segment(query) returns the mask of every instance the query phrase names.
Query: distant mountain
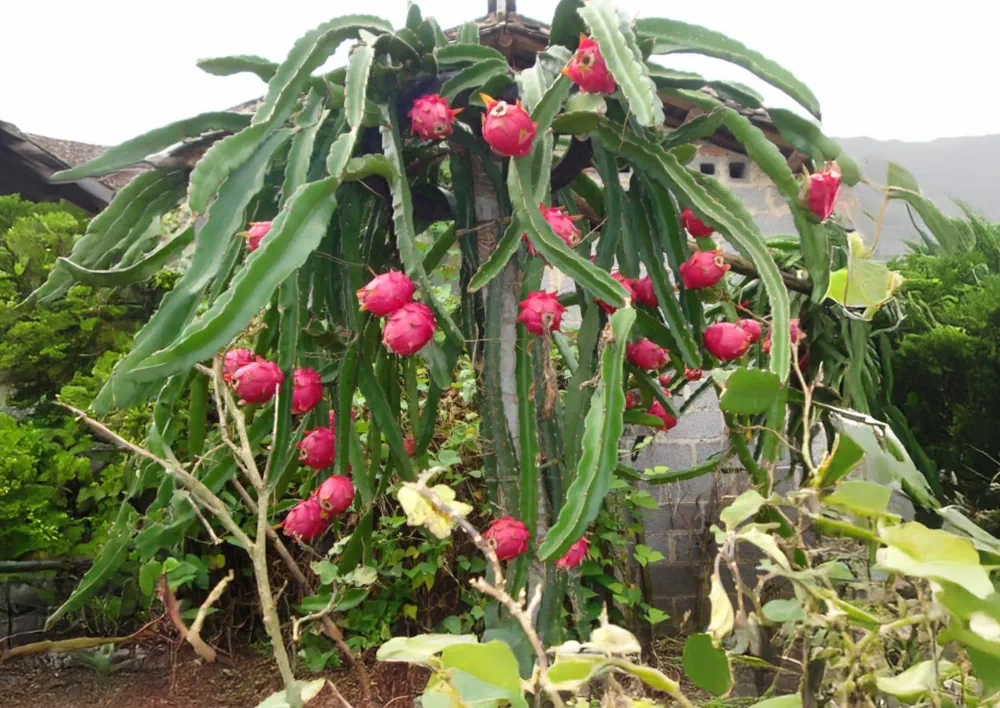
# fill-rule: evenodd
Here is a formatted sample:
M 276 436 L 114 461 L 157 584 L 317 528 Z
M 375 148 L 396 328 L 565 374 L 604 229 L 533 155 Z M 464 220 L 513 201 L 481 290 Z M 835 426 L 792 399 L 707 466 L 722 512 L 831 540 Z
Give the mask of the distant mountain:
M 961 215 L 961 210 L 951 199 L 959 199 L 989 219 L 1000 221 L 1000 191 L 997 174 L 1000 169 L 1000 135 L 942 138 L 927 142 L 883 141 L 866 137 L 840 138 L 836 139 L 847 153 L 860 163 L 867 178 L 875 183 L 884 184 L 887 162 L 898 163 L 914 175 L 926 197 L 931 199 L 948 215 Z M 919 236 L 912 227 L 906 208 L 900 201 L 891 202 L 885 215 L 877 255 L 886 258 L 906 252 L 905 241 L 919 241 Z M 847 210 L 859 230 L 870 240 L 876 231 L 874 221 L 882 202 L 882 195 L 862 184 L 853 190 L 854 200 L 846 201 Z

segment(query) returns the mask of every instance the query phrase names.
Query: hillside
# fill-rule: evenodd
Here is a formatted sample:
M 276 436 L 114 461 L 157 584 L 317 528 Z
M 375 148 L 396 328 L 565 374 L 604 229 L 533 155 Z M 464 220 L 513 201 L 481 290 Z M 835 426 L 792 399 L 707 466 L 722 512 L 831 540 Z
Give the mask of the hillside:
M 838 138 L 845 151 L 861 163 L 866 176 L 873 182 L 880 183 L 884 181 L 887 162 L 896 162 L 911 172 L 918 181 L 925 195 L 934 200 L 942 210 L 949 214 L 960 215 L 961 211 L 952 199 L 960 199 L 990 219 L 1000 221 L 1000 191 L 993 173 L 1000 164 L 1000 135 L 942 138 L 927 142 L 882 141 L 866 137 Z M 919 241 L 903 204 L 895 202 L 890 204 L 883 222 L 883 229 L 877 253 L 881 257 L 886 258 L 906 251 L 905 240 Z M 881 194 L 860 184 L 853 192 L 858 204 L 847 203 L 849 213 L 860 231 L 870 238 L 874 233 L 874 218 L 881 204 Z

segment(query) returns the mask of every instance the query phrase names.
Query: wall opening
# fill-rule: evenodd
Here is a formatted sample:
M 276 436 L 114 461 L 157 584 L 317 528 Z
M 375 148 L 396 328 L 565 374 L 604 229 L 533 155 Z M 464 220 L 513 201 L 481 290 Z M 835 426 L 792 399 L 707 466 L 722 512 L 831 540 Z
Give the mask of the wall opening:
M 730 179 L 739 180 L 747 179 L 747 166 L 746 162 L 740 161 L 730 161 L 728 164 L 728 172 Z
M 715 175 L 715 164 L 711 162 L 701 162 L 699 168 L 701 173 L 707 175 Z

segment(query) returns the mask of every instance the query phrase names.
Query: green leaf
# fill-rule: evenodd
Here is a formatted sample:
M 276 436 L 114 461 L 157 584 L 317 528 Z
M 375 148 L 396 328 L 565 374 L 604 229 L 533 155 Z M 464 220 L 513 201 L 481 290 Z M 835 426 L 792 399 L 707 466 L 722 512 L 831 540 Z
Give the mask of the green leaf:
M 704 77 L 697 73 L 673 70 L 651 62 L 647 62 L 647 71 L 659 89 L 686 89 L 697 90 L 703 88 L 707 82 Z
M 594 134 L 606 147 L 633 162 L 637 168 L 646 173 L 667 189 L 684 195 L 697 216 L 714 227 L 747 258 L 754 262 L 770 299 L 773 319 L 770 367 L 782 382 L 787 379 L 790 363 L 790 347 L 788 334 L 789 310 L 789 297 L 779 270 L 755 226 L 734 208 L 741 203 L 729 191 L 713 180 L 703 180 L 683 167 L 671 153 L 631 132 L 604 122 L 595 129 Z
M 284 122 L 294 109 L 296 102 L 312 78 L 312 73 L 326 62 L 343 41 L 360 37 L 359 31 L 364 30 L 375 33 L 392 32 L 391 24 L 376 17 L 361 15 L 347 15 L 329 21 L 308 32 L 297 41 L 268 84 L 268 91 L 253 118 L 253 123 L 277 125 Z
M 437 48 L 434 52 L 439 64 L 443 66 L 462 63 L 476 63 L 489 60 L 501 60 L 506 66 L 506 58 L 498 51 L 492 47 L 478 44 L 468 44 L 458 43 Z
M 738 539 L 753 544 L 770 556 L 775 561 L 786 571 L 791 569 L 789 562 L 787 558 L 778 545 L 774 537 L 751 525 L 736 535 Z
M 431 659 L 452 645 L 461 645 L 467 648 L 471 645 L 477 645 L 479 641 L 475 635 L 435 634 L 423 634 L 412 637 L 394 637 L 380 646 L 376 655 L 377 661 L 394 662 L 405 662 L 428 666 L 433 669 L 441 665 Z
M 726 380 L 720 402 L 720 406 L 723 410 L 733 413 L 749 415 L 765 413 L 777 395 L 782 383 L 775 374 L 769 371 L 741 367 L 735 370 Z
M 476 292 L 486 285 L 502 271 L 510 259 L 516 254 L 521 242 L 522 231 L 515 216 L 505 230 L 503 235 L 488 258 L 471 279 L 467 287 L 468 292 Z
M 290 200 L 286 209 L 274 219 L 268 238 L 248 257 L 243 269 L 234 278 L 229 288 L 208 311 L 185 329 L 177 342 L 145 360 L 142 367 L 134 371 L 133 375 L 140 380 L 159 378 L 188 369 L 198 362 L 210 357 L 234 338 L 268 302 L 277 286 L 298 269 L 322 240 L 336 205 L 334 194 L 338 184 L 336 176 L 300 188 Z
M 571 57 L 571 52 L 560 46 L 550 46 L 545 51 L 537 53 L 535 64 L 531 67 L 517 73 L 516 78 L 519 89 L 519 97 L 527 111 L 533 111 L 551 85 L 561 76 L 561 71 Z M 538 130 L 539 134 L 544 131 Z
M 242 73 L 253 73 L 267 83 L 271 80 L 277 70 L 278 65 L 265 58 L 255 55 L 238 55 L 234 56 L 201 59 L 196 62 L 197 66 L 207 73 L 218 76 L 227 76 Z
M 709 86 L 715 90 L 721 97 L 731 100 L 743 106 L 753 109 L 759 109 L 763 107 L 764 97 L 752 88 L 744 84 L 733 81 L 724 81 L 718 80 L 709 82 Z
M 998 539 L 981 528 L 963 514 L 957 507 L 951 506 L 936 510 L 945 522 L 945 529 L 960 534 L 969 538 L 978 550 L 1000 556 L 1000 539 Z
M 848 438 L 867 455 L 866 468 L 873 481 L 886 485 L 898 480 L 912 500 L 925 507 L 936 508 L 940 505 L 933 495 L 925 478 L 917 469 L 903 446 L 889 425 L 868 416 L 852 411 L 839 411 L 831 414 L 830 420 L 834 428 L 843 437 Z
M 616 307 L 625 306 L 627 294 L 623 287 L 607 273 L 580 256 L 566 245 L 555 233 L 539 211 L 537 203 L 531 203 L 527 196 L 535 192 L 538 176 L 531 173 L 530 156 L 521 158 L 513 158 L 508 182 L 508 186 L 515 211 L 530 240 L 550 265 L 573 279 L 579 285 L 587 289 L 596 297 Z
M 398 421 L 394 415 L 388 401 L 371 368 L 370 363 L 359 357 L 357 364 L 358 385 L 367 402 L 394 457 L 400 476 L 407 481 L 415 480 L 411 459 L 407 453 L 403 444 L 403 436 Z
M 800 694 L 790 694 L 771 698 L 754 704 L 749 708 L 802 708 L 802 700 Z
M 321 678 L 310 681 L 295 681 L 300 692 L 302 703 L 306 704 L 318 695 L 326 685 L 326 678 Z M 262 702 L 257 705 L 256 708 L 290 708 L 291 704 L 286 696 L 285 688 L 272 694 Z
M 884 569 L 902 574 L 957 584 L 980 598 L 986 598 L 995 591 L 986 570 L 980 563 L 979 556 L 971 541 L 937 529 L 930 529 L 918 522 L 910 522 L 895 526 L 882 528 L 880 534 L 882 541 L 888 545 L 877 552 L 877 564 Z
M 862 174 L 858 164 L 846 154 L 838 144 L 823 134 L 819 126 L 808 119 L 786 109 L 768 107 L 767 112 L 781 136 L 796 149 L 810 156 L 817 164 L 821 165 L 828 161 L 836 161 L 841 170 L 843 183 L 852 187 L 861 180 Z
M 460 93 L 467 90 L 479 88 L 495 76 L 509 74 L 509 69 L 506 59 L 500 58 L 493 58 L 480 61 L 472 66 L 462 70 L 447 80 L 440 89 L 440 94 L 451 102 Z
M 740 43 L 721 34 L 702 27 L 673 20 L 657 18 L 646 18 L 636 21 L 636 29 L 640 37 L 655 39 L 654 54 L 681 53 L 697 53 L 731 62 L 747 69 L 766 82 L 782 90 L 815 116 L 820 117 L 819 102 L 809 88 L 784 68 Z
M 483 644 L 474 644 L 452 645 L 442 650 L 442 664 L 447 669 L 456 669 L 467 673 L 486 683 L 501 689 L 502 695 L 510 701 L 510 705 L 515 708 L 527 708 L 528 704 L 523 698 L 518 663 L 510 648 L 504 642 L 494 640 Z M 472 699 L 471 695 L 464 698 Z
M 274 153 L 289 137 L 290 131 L 281 131 L 271 136 L 254 156 L 226 180 L 200 228 L 196 224 L 196 244 L 190 267 L 170 292 L 165 295 L 158 310 L 135 338 L 132 350 L 118 365 L 92 405 L 100 416 L 117 407 L 127 408 L 153 393 L 153 385 L 141 383 L 131 374 L 147 357 L 173 343 L 193 316 L 204 292 L 218 271 L 235 233 L 245 222 L 244 212 L 248 204 L 262 187 L 267 167 Z
M 685 672 L 690 680 L 696 685 L 714 695 L 720 696 L 726 693 L 732 686 L 733 682 L 729 662 L 725 651 L 714 646 L 711 635 L 705 633 L 689 635 L 685 643 L 683 653 L 683 663 Z
M 249 160 L 272 133 L 274 129 L 268 124 L 254 124 L 240 131 L 213 144 L 195 166 L 191 174 L 188 191 L 188 204 L 191 210 L 197 213 L 203 213 L 207 209 L 209 202 L 232 172 Z
M 155 589 L 157 582 L 162 574 L 162 564 L 158 561 L 154 560 L 150 560 L 141 567 L 139 574 L 139 584 L 140 590 L 145 597 L 151 597 Z
M 876 688 L 881 692 L 892 696 L 905 703 L 912 704 L 941 687 L 936 680 L 943 682 L 959 673 L 959 669 L 952 663 L 944 660 L 940 661 L 936 668 L 934 660 L 926 660 L 912 666 L 896 676 L 875 676 Z
M 781 623 L 791 621 L 800 621 L 805 619 L 805 614 L 797 599 L 779 599 L 767 602 L 762 609 L 764 616 L 771 621 Z
M 369 75 L 374 59 L 375 49 L 361 44 L 353 50 L 349 64 L 345 87 L 345 113 L 349 126 L 356 131 L 361 125 L 365 110 L 366 93 Z
M 59 267 L 68 271 L 77 282 L 96 287 L 117 287 L 145 281 L 152 277 L 172 258 L 193 242 L 195 233 L 193 225 L 173 238 L 157 247 L 136 264 L 127 268 L 104 270 L 91 270 L 76 264 L 67 258 L 58 258 Z
M 851 513 L 873 518 L 894 517 L 898 519 L 896 515 L 888 513 L 888 507 L 892 494 L 891 488 L 863 480 L 848 480 L 839 484 L 834 492 L 823 498 L 822 502 L 847 509 Z
M 126 502 L 121 505 L 114 523 L 108 533 L 108 538 L 100 554 L 68 598 L 46 619 L 45 626 L 47 632 L 66 614 L 77 610 L 104 588 L 105 584 L 120 567 L 127 558 L 132 539 L 136 531 L 136 526 L 139 516 L 130 503 Z
M 647 127 L 660 126 L 664 121 L 662 105 L 631 27 L 631 21 L 620 13 L 610 0 L 590 0 L 578 12 L 590 28 L 592 37 L 598 43 L 601 53 L 626 99 L 630 110 L 640 124 Z
M 382 104 L 381 108 L 387 124 L 381 127 L 384 156 L 391 162 L 396 173 L 389 182 L 392 195 L 393 221 L 399 253 L 407 275 L 414 280 L 422 292 L 424 300 L 433 310 L 449 341 L 460 351 L 465 344 L 462 334 L 450 315 L 433 293 L 433 286 L 423 267 L 423 262 L 416 245 L 416 235 L 413 219 L 413 207 L 409 184 L 405 177 L 406 171 L 399 128 L 399 119 L 394 105 Z
M 578 47 L 580 35 L 586 33 L 586 26 L 578 11 L 586 5 L 582 0 L 560 0 L 557 5 L 552 20 L 549 36 L 549 45 L 560 45 L 571 51 L 575 51 Z
M 213 130 L 240 131 L 250 123 L 248 115 L 226 112 L 210 112 L 167 125 L 131 139 L 117 146 L 109 148 L 99 156 L 69 170 L 58 172 L 50 178 L 52 182 L 57 183 L 73 181 L 89 177 L 98 177 L 142 161 L 149 156 L 188 138 L 192 138 Z
M 828 486 L 834 484 L 845 476 L 855 468 L 864 456 L 864 450 L 848 437 L 837 434 L 835 437 L 832 452 L 825 456 L 817 471 L 817 486 Z
M 574 542 L 580 538 L 597 515 L 608 491 L 617 459 L 617 441 L 622 435 L 625 400 L 622 384 L 624 354 L 630 330 L 635 318 L 635 310 L 623 307 L 610 317 L 614 340 L 606 343 L 602 358 L 601 377 L 596 388 L 586 420 L 583 438 L 583 450 L 574 479 L 566 494 L 566 500 L 555 523 L 538 550 L 538 557 L 544 561 L 562 556 Z
M 642 476 L 641 480 L 650 485 L 655 485 L 687 480 L 715 472 L 725 459 L 725 455 L 720 452 L 710 456 L 703 462 L 698 465 L 682 469 L 648 473 Z
M 720 519 L 725 523 L 727 530 L 731 531 L 748 519 L 756 515 L 768 501 L 755 490 L 751 489 L 741 494 L 728 506 L 720 512 Z
M 832 300 L 850 310 L 861 310 L 860 316 L 867 321 L 872 320 L 879 309 L 891 299 L 903 280 L 899 273 L 890 270 L 886 265 L 874 261 L 851 258 L 848 267 L 830 273 L 829 286 L 824 295 L 826 299 Z
M 479 44 L 479 29 L 477 23 L 472 21 L 463 24 L 458 28 L 457 38 L 459 43 L 468 44 Z
M 577 657 L 557 654 L 555 662 L 551 665 L 546 675 L 548 680 L 561 691 L 575 691 L 588 682 L 595 675 L 607 666 L 607 661 L 604 657 L 583 655 Z

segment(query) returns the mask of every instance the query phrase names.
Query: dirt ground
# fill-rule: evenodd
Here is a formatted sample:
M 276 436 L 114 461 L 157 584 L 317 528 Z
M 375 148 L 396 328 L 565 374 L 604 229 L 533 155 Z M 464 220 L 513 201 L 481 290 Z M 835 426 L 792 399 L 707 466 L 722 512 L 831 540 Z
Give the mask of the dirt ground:
M 141 666 L 104 675 L 82 666 L 55 668 L 50 660 L 39 656 L 19 658 L 0 665 L 0 704 L 6 708 L 252 708 L 281 686 L 280 678 L 271 659 L 253 655 L 230 657 L 220 656 L 214 664 L 206 664 L 185 646 L 174 657 L 169 647 L 161 643 L 143 646 L 146 654 Z M 382 705 L 390 702 L 394 708 L 412 706 L 426 683 L 426 673 L 403 664 L 378 664 L 369 659 L 368 664 L 372 687 Z M 313 676 L 302 674 L 301 678 L 327 677 L 353 706 L 361 697 L 355 673 L 345 670 L 336 670 Z M 309 708 L 344 708 L 327 686 L 318 697 L 309 703 Z

